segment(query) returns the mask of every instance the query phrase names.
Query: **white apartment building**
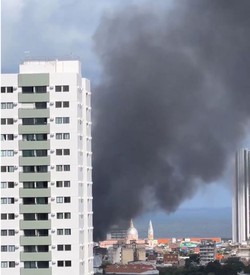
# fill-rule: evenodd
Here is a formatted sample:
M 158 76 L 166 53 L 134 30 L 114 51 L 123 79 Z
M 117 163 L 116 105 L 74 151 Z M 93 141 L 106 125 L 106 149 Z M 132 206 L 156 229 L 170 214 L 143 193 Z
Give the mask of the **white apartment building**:
M 214 261 L 216 257 L 216 245 L 214 241 L 210 240 L 202 240 L 200 246 L 200 264 L 202 265 L 206 265 L 210 262 Z
M 93 261 L 92 188 L 91 117 L 91 101 L 90 82 L 81 76 L 81 63 L 75 60 L 59 61 L 40 61 L 26 61 L 20 65 L 18 74 L 3 74 L 1 78 L 1 275 L 62 275 L 66 274 L 83 275 L 93 274 Z
M 250 220 L 249 191 L 250 177 L 249 179 L 250 173 L 250 154 L 249 150 L 245 149 L 241 149 L 236 153 L 235 172 L 235 181 L 233 187 L 232 215 L 232 224 L 233 242 L 237 242 L 241 243 L 247 241 L 250 236 L 250 229 L 249 224 Z

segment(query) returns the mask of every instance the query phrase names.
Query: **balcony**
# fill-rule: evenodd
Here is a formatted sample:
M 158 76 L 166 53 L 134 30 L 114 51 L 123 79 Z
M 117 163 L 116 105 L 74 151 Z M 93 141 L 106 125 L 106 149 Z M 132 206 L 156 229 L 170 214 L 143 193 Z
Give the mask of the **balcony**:
M 20 239 L 20 244 L 23 245 L 51 245 L 51 236 L 47 236 L 31 237 L 21 236 Z
M 18 102 L 21 103 L 25 103 L 42 102 L 49 102 L 49 93 L 37 93 L 27 94 L 19 93 L 18 96 Z
M 51 195 L 51 189 L 50 187 L 48 188 L 34 188 L 28 189 L 24 188 L 26 189 L 20 188 L 19 191 L 19 196 L 22 197 L 50 197 Z M 21 206 L 25 206 L 27 205 L 23 205 Z
M 29 150 L 38 149 L 36 150 L 43 149 L 50 149 L 50 142 L 49 140 L 41 141 L 21 141 L 23 140 L 19 141 L 19 150 Z
M 28 229 L 50 229 L 51 227 L 51 220 L 43 221 L 26 221 L 20 220 L 20 228 L 21 230 Z
M 20 275 L 52 275 L 52 267 L 48 267 L 50 268 L 23 268 L 20 269 L 21 271 Z
M 21 125 L 21 123 L 18 127 L 19 134 L 41 134 L 39 133 L 43 134 L 43 133 L 45 134 L 50 132 L 50 126 L 49 124 L 41 125 Z
M 18 118 L 39 118 L 48 117 L 46 118 L 50 117 L 50 113 L 49 109 L 19 109 L 18 112 Z
M 51 211 L 51 205 L 49 204 L 30 205 L 26 205 L 20 204 L 19 209 L 19 210 L 21 214 L 24 213 L 50 213 Z M 31 196 L 34 197 L 34 196 L 35 195 Z M 33 188 L 32 190 L 34 190 Z
M 50 172 L 39 173 L 35 172 L 37 173 L 26 173 L 20 172 L 19 175 L 19 180 L 20 182 L 31 181 L 50 181 L 51 175 L 50 177 Z
M 52 259 L 51 256 L 51 251 L 47 252 L 21 252 L 20 255 L 20 260 L 23 261 L 50 261 Z
M 24 157 L 20 156 L 19 159 L 19 166 L 32 165 L 50 165 L 50 156 L 38 157 Z

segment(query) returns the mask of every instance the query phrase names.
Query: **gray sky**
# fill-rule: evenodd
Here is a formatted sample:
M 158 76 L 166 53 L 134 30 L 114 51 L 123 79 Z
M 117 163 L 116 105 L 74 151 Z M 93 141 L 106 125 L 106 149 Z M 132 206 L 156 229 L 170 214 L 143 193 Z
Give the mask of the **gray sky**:
M 151 47 L 157 47 L 167 41 L 166 48 L 170 50 L 175 49 L 171 44 L 176 38 L 176 43 L 184 43 L 187 47 L 176 72 L 179 72 L 179 67 L 188 65 L 183 58 L 192 58 L 195 67 L 192 73 L 188 70 L 190 77 L 209 77 L 207 86 L 199 90 L 205 91 L 213 89 L 213 85 L 219 91 L 224 91 L 226 84 L 226 79 L 224 63 L 227 58 L 226 53 L 231 54 L 236 52 L 238 42 L 240 50 L 244 51 L 245 39 L 234 41 L 228 28 L 236 26 L 233 35 L 240 34 L 234 37 L 240 38 L 244 36 L 245 28 L 250 21 L 238 20 L 243 12 L 245 1 L 241 2 L 243 8 L 236 9 L 237 17 L 231 10 L 219 13 L 226 1 L 220 0 L 217 8 L 213 1 L 204 1 L 204 6 L 193 0 L 192 9 L 187 6 L 188 1 L 183 1 L 184 5 L 175 6 L 172 1 L 163 1 L 133 0 L 127 1 L 107 0 L 103 1 L 93 0 L 82 1 L 66 0 L 46 0 L 42 1 L 32 0 L 2 0 L 2 73 L 17 73 L 19 63 L 25 56 L 36 57 L 65 57 L 72 55 L 81 58 L 84 76 L 91 80 L 93 89 L 93 97 L 98 98 L 102 90 L 99 86 L 105 84 L 106 89 L 113 89 L 122 83 L 113 81 L 111 76 L 111 84 L 106 82 L 108 71 L 113 73 L 118 69 L 122 72 L 126 72 L 126 68 L 117 66 L 117 56 L 123 57 L 126 52 L 126 45 L 132 52 L 143 39 L 137 41 L 137 37 L 145 32 L 145 36 L 151 38 L 155 43 L 143 43 Z M 232 163 L 233 152 L 229 152 L 227 148 L 218 147 L 222 152 L 223 157 L 219 164 L 223 164 L 220 171 L 216 171 L 216 176 L 209 175 L 205 172 L 198 174 L 188 167 L 188 162 L 182 163 L 177 161 L 180 169 L 191 175 L 189 180 L 196 177 L 210 184 L 197 184 L 191 192 L 187 191 L 176 205 L 180 207 L 217 207 L 231 205 L 231 186 L 233 178 Z M 248 144 L 243 130 L 242 134 L 232 139 L 226 139 L 226 146 L 235 147 Z M 239 54 L 229 58 L 234 65 L 245 56 Z M 223 106 L 214 109 L 219 118 L 224 117 Z M 196 27 L 197 35 L 185 29 L 185 19 L 187 27 L 190 23 L 191 29 Z M 238 116 L 245 120 L 247 116 L 236 111 L 232 119 Z M 203 64 L 207 71 L 200 74 L 198 63 Z M 235 133 L 230 124 L 224 129 L 230 133 Z M 232 91 L 232 100 L 239 104 L 244 104 L 236 98 Z M 236 89 L 237 77 L 230 85 Z M 137 51 L 144 58 L 147 54 L 147 48 L 145 52 Z M 157 39 L 160 35 L 172 38 L 170 39 Z M 217 49 L 220 55 L 217 61 L 215 57 Z M 213 38 L 216 43 L 206 46 Z M 211 135 L 211 138 L 219 139 L 221 134 L 217 136 Z M 206 73 L 212 69 L 216 68 L 214 73 Z M 158 49 L 164 56 L 165 49 Z M 172 155 L 178 156 L 173 147 Z M 200 23 L 204 25 L 204 34 L 202 27 L 198 28 Z M 151 62 L 145 58 L 145 66 Z M 203 16 L 194 13 L 200 10 Z M 103 104 L 96 100 L 97 107 Z M 222 41 L 229 44 L 221 46 Z M 207 17 L 212 22 L 205 22 Z M 171 64 L 175 66 L 175 62 L 170 60 Z M 212 93 L 213 98 L 219 94 Z M 212 39 L 207 41 L 206 35 Z M 154 32 L 159 30 L 159 36 Z M 108 119 L 110 115 L 104 112 Z M 209 120 L 205 119 L 206 123 L 210 124 Z M 103 144 L 98 140 L 97 145 Z M 187 125 L 192 126 L 187 120 Z M 212 14 L 218 10 L 218 14 Z M 223 34 L 225 37 L 217 37 Z M 225 46 L 225 58 L 223 55 Z M 140 83 L 136 87 L 141 88 Z M 192 89 L 198 89 L 196 85 Z M 199 94 L 196 100 L 200 100 Z M 210 104 L 216 104 L 215 100 Z M 181 21 L 177 20 L 180 15 Z M 173 72 L 171 67 L 169 73 Z M 139 45 L 140 49 L 145 48 Z M 210 52 L 215 49 L 215 53 Z M 232 3 L 230 0 L 229 8 Z M 230 75 L 231 71 L 226 72 Z M 237 104 L 233 107 L 238 108 Z M 161 58 L 161 55 L 155 57 Z

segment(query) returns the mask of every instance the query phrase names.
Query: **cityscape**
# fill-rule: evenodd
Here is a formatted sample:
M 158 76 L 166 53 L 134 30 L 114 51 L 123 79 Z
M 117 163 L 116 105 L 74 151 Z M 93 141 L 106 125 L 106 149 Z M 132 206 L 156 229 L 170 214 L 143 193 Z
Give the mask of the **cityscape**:
M 232 0 L 221 0 L 214 2 L 208 0 L 160 1 L 139 0 L 119 1 L 75 1 L 71 0 L 35 2 L 19 0 L 3 0 L 2 7 L 1 138 L 1 275 L 62 275 L 70 273 L 77 275 L 111 274 L 124 275 L 196 275 L 229 275 L 250 274 L 250 175 L 249 94 L 250 2 L 246 0 L 237 3 Z

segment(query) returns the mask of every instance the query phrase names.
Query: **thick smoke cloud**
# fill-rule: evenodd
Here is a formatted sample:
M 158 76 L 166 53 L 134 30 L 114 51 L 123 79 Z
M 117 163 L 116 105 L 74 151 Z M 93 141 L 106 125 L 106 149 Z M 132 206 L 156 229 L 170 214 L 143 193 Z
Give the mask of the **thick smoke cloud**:
M 96 51 L 103 67 L 103 79 L 94 90 L 94 123 L 93 140 L 94 222 L 96 239 L 102 237 L 111 224 L 118 223 L 142 213 L 148 203 L 148 193 L 156 202 L 156 206 L 170 212 L 176 210 L 182 201 L 194 194 L 198 184 L 206 184 L 216 180 L 222 176 L 228 160 L 232 155 L 245 134 L 250 113 L 250 53 L 250 1 L 220 0 L 216 1 L 210 0 L 176 1 L 170 10 L 160 7 L 132 6 L 110 15 L 105 15 L 94 37 Z

